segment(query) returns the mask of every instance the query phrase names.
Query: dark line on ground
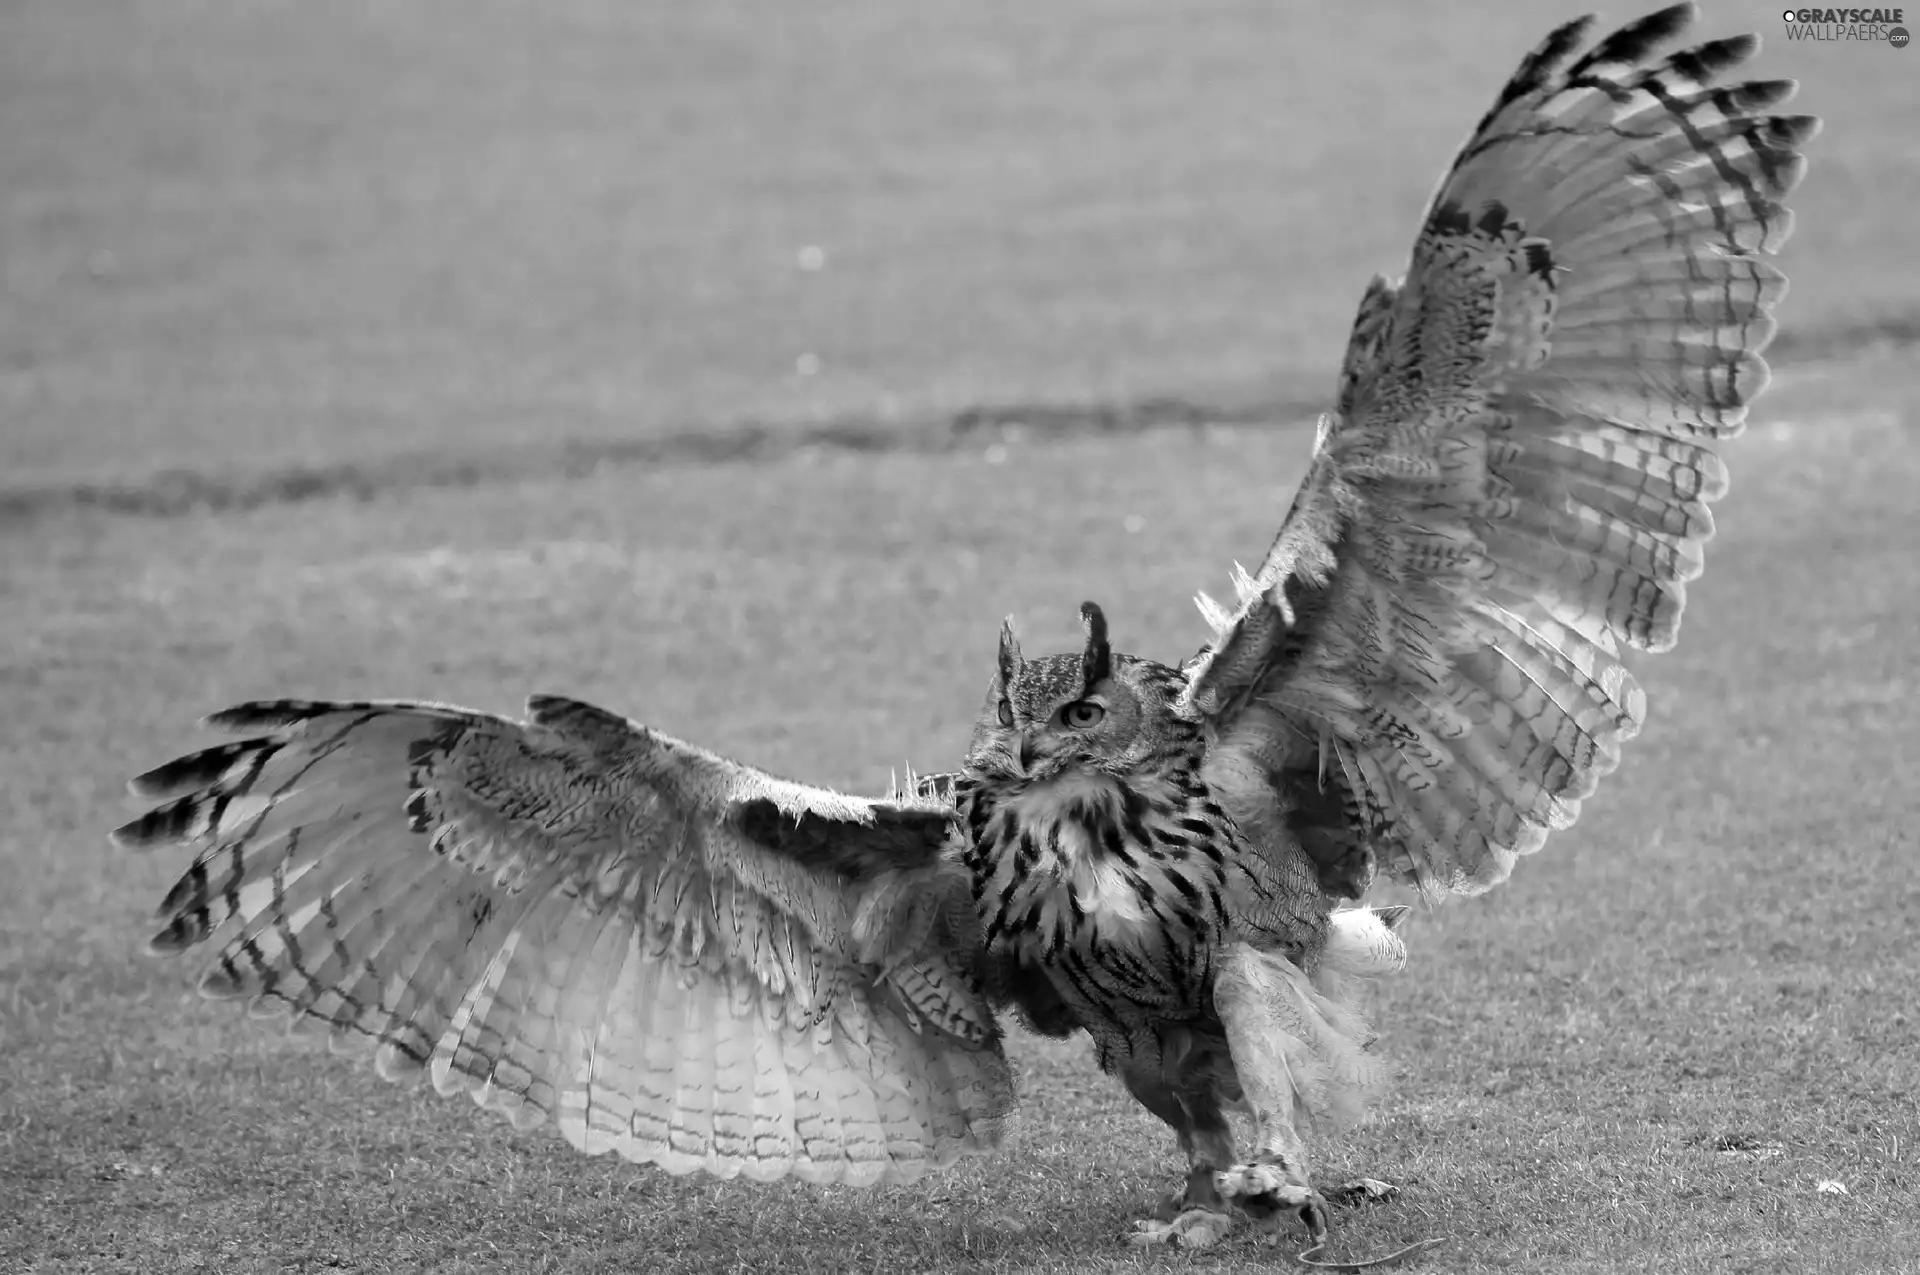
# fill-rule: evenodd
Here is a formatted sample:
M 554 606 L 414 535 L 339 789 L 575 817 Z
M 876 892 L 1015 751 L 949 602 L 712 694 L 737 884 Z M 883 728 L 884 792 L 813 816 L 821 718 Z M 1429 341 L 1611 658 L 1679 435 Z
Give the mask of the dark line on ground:
M 1208 403 L 1170 395 L 1094 403 L 983 405 L 921 419 L 850 415 L 807 425 L 749 421 L 627 439 L 575 440 L 510 447 L 452 457 L 423 451 L 381 457 L 369 463 L 283 468 L 248 474 L 165 471 L 133 483 L 77 483 L 0 489 L 0 527 L 17 526 L 57 512 L 79 509 L 146 517 L 243 510 L 345 496 L 369 499 L 397 491 L 466 487 L 555 478 L 580 478 L 609 468 L 755 462 L 808 451 L 877 454 L 943 454 L 1014 434 L 1037 441 L 1132 435 L 1174 428 L 1284 426 L 1310 421 L 1330 405 L 1330 396 L 1270 396 L 1249 401 Z M 1767 351 L 1775 367 L 1810 364 L 1920 345 L 1920 312 L 1814 329 L 1785 329 Z
M 186 470 L 163 471 L 137 483 L 88 483 L 0 489 L 0 525 L 15 524 L 64 510 L 87 509 L 134 516 L 169 517 L 196 511 L 222 512 L 345 496 L 368 499 L 394 491 L 465 487 L 554 478 L 579 478 L 610 468 L 762 461 L 801 452 L 942 454 L 1015 434 L 1036 440 L 1132 435 L 1178 427 L 1284 425 L 1314 418 L 1321 404 L 1286 400 L 1213 406 L 1168 396 L 1105 403 L 978 406 L 925 420 L 848 416 L 811 424 L 743 423 L 626 439 L 578 440 L 510 447 L 453 457 L 423 451 L 382 457 L 373 462 L 285 468 L 252 474 L 215 474 Z

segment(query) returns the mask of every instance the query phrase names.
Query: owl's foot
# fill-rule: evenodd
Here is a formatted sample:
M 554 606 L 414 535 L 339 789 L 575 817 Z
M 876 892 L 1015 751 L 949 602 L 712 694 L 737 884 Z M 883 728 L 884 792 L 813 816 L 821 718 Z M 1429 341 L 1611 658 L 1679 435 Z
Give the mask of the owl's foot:
M 1217 1175 L 1218 1188 L 1226 1201 L 1244 1212 L 1269 1234 L 1276 1233 L 1287 1217 L 1297 1217 L 1306 1229 L 1311 1243 L 1322 1244 L 1327 1237 L 1328 1217 L 1326 1202 L 1299 1170 L 1283 1161 L 1263 1161 L 1238 1165 Z
M 1233 1220 L 1227 1212 L 1216 1209 L 1195 1207 L 1186 1209 L 1170 1220 L 1144 1219 L 1135 1222 L 1135 1231 L 1129 1238 L 1130 1243 L 1141 1246 L 1166 1245 L 1187 1249 L 1199 1249 L 1211 1246 L 1226 1236 L 1232 1228 Z

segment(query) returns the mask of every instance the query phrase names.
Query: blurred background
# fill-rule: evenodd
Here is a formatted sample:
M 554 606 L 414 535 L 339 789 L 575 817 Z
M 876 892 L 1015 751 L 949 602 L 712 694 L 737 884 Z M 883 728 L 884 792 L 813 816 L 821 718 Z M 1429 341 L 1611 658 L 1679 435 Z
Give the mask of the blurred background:
M 1084 407 L 1165 398 L 1222 411 L 1310 416 L 1324 400 L 1360 288 L 1375 269 L 1397 274 L 1431 183 L 1512 64 L 1568 7 L 1490 3 L 1334 5 L 1118 0 L 637 4 L 608 1 L 15 0 L 0 19 L 0 503 L 81 483 L 142 484 L 170 469 L 244 483 L 274 471 L 532 465 L 526 453 L 757 426 L 938 430 L 969 408 Z M 1920 54 L 1846 43 L 1787 43 L 1778 9 L 1747 0 L 1710 6 L 1706 32 L 1759 29 L 1768 41 L 1756 71 L 1803 80 L 1803 103 L 1827 117 L 1786 264 L 1795 281 L 1783 353 L 1920 328 L 1907 243 L 1920 197 Z
M 513 713 L 528 690 L 573 694 L 783 774 L 874 792 L 903 761 L 938 770 L 960 757 L 1008 611 L 1031 654 L 1077 646 L 1080 599 L 1105 604 L 1117 648 L 1176 662 L 1202 637 L 1187 598 L 1263 552 L 1299 480 L 1367 277 L 1401 270 L 1428 191 L 1514 66 L 1571 4 L 896 0 L 8 0 L 0 6 L 0 1271 L 1062 1271 L 1165 1266 L 1120 1239 L 1176 1174 L 1172 1140 L 1094 1068 L 1080 1041 L 1011 1040 L 1026 1105 L 1014 1149 L 924 1184 L 872 1193 L 685 1179 L 597 1159 L 358 1068 L 194 995 L 195 965 L 144 958 L 151 909 L 188 860 L 110 849 L 128 776 L 208 740 L 196 716 L 253 696 L 416 696 Z M 1920 49 L 1787 39 L 1777 6 L 1716 2 L 1695 38 L 1757 29 L 1768 43 L 1750 74 L 1802 80 L 1797 107 L 1826 117 L 1796 209 L 1773 390 L 1726 454 L 1735 479 L 1675 653 L 1638 662 L 1650 723 L 1582 816 L 1498 892 L 1411 918 L 1412 966 L 1380 989 L 1374 1016 L 1400 1079 L 1372 1124 L 1313 1149 L 1325 1181 L 1366 1173 L 1403 1186 L 1397 1205 L 1339 1214 L 1343 1255 L 1451 1236 L 1423 1270 L 1906 1270 L 1920 1247 L 1920 1058 L 1910 1017 L 1920 966 L 1912 705 L 1920 702 L 1919 372 Z M 1275 1251 L 1244 1243 L 1179 1266 L 1271 1270 Z

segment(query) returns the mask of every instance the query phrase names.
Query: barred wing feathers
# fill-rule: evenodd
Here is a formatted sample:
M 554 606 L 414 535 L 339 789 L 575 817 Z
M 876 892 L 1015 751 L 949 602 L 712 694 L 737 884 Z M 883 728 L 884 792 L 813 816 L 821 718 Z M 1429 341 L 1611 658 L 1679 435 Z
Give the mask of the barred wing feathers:
M 201 988 L 328 1023 L 336 1045 L 371 1044 L 383 1077 L 430 1072 L 440 1093 L 463 1091 L 525 1128 L 552 1117 L 572 1145 L 686 1172 L 860 1184 L 905 1180 L 997 1143 L 1012 1090 L 996 1024 L 974 973 L 979 944 L 965 871 L 946 858 L 952 807 L 931 801 L 872 802 L 776 779 L 573 700 L 534 697 L 525 722 L 427 703 L 252 702 L 213 716 L 208 724 L 251 737 L 176 760 L 132 781 L 139 796 L 174 799 L 114 833 L 121 845 L 196 844 L 200 856 L 163 902 L 155 949 L 174 952 L 225 934 Z
M 1269 554 L 1231 612 L 1202 598 L 1216 637 L 1190 665 L 1186 705 L 1214 730 L 1210 770 L 1243 820 L 1283 820 L 1315 859 L 1327 890 L 1358 896 L 1379 863 L 1429 896 L 1489 889 L 1554 829 L 1567 826 L 1644 719 L 1644 696 L 1620 662 L 1622 647 L 1664 651 L 1676 639 L 1687 581 L 1698 575 L 1727 473 L 1710 443 L 1736 433 L 1769 374 L 1761 357 L 1786 280 L 1767 261 L 1792 228 L 1781 200 L 1800 178 L 1816 119 L 1766 114 L 1793 94 L 1792 81 L 1713 84 L 1758 47 L 1753 37 L 1716 41 L 1657 60 L 1654 51 L 1695 17 L 1687 4 L 1633 22 L 1577 58 L 1591 18 L 1563 26 L 1526 58 L 1462 150 L 1431 203 L 1403 282 L 1370 284 L 1343 369 L 1335 414 L 1323 420 L 1310 471 Z

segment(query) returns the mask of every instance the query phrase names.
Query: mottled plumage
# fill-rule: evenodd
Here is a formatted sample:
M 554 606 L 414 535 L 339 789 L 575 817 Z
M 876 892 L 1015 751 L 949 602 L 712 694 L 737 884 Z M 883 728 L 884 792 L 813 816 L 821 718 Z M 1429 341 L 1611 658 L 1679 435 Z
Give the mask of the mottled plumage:
M 1761 356 L 1785 282 L 1771 266 L 1814 119 L 1765 114 L 1792 94 L 1791 82 L 1712 83 L 1756 47 L 1750 37 L 1654 56 L 1693 16 L 1686 5 L 1634 22 L 1579 56 L 1589 20 L 1563 26 L 1524 60 L 1438 187 L 1403 279 L 1369 284 L 1307 476 L 1270 550 L 1229 609 L 1202 598 L 1213 637 L 1181 668 L 1113 651 L 1101 610 L 1087 603 L 1081 651 L 1027 660 L 1008 624 L 964 766 L 870 801 L 780 780 L 570 699 L 535 697 L 523 722 L 428 703 L 255 702 L 209 719 L 245 737 L 151 770 L 133 789 L 168 802 L 115 833 L 122 845 L 196 844 L 199 856 L 162 904 L 161 951 L 220 941 L 201 988 L 326 1024 L 337 1043 L 371 1046 L 383 1076 L 422 1074 L 526 1125 L 551 1119 L 574 1146 L 680 1171 L 860 1184 L 902 1180 L 997 1145 L 1014 1100 L 998 1015 L 1051 1035 L 1088 1032 L 1101 1065 L 1174 1130 L 1189 1162 L 1186 1184 L 1134 1239 L 1204 1246 L 1242 1213 L 1326 1223 L 1308 1174 L 1301 1122 L 1357 1118 L 1380 1070 L 1351 983 L 1400 968 L 1399 909 L 1349 908 L 1381 873 L 1433 897 L 1486 890 L 1577 813 L 1644 719 L 1645 701 L 1620 655 L 1671 646 L 1727 474 L 1710 444 L 1735 432 L 1768 373 Z M 1250 1112 L 1256 1145 L 1238 1155 L 1225 1113 Z

